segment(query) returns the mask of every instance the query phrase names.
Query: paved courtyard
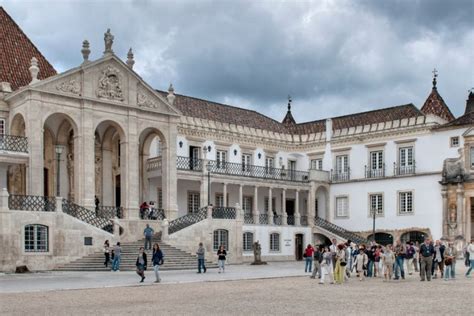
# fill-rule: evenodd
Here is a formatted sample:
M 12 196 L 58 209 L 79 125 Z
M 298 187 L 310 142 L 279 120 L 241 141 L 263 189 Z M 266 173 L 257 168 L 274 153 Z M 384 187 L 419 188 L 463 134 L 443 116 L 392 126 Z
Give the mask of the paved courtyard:
M 138 284 L 138 277 L 132 272 L 106 273 L 84 273 L 54 272 L 20 275 L 0 275 L 0 315 L 23 315 L 31 313 L 43 315 L 102 315 L 143 314 L 147 313 L 183 315 L 188 314 L 210 315 L 219 314 L 318 314 L 323 312 L 327 314 L 361 315 L 366 314 L 410 315 L 418 314 L 445 315 L 472 315 L 474 311 L 474 279 L 467 279 L 461 274 L 466 269 L 460 265 L 457 280 L 448 282 L 438 279 L 428 282 L 420 282 L 418 275 L 408 276 L 405 281 L 385 283 L 380 279 L 371 279 L 361 282 L 353 278 L 345 285 L 319 285 L 303 273 L 301 263 L 273 263 L 269 265 L 256 267 L 245 265 L 229 266 L 226 274 L 218 274 L 216 270 L 210 270 L 205 274 L 199 275 L 192 271 L 171 271 L 162 273 L 163 284 L 152 284 L 153 277 L 150 271 L 144 284 Z M 368 304 L 368 299 L 376 304 Z

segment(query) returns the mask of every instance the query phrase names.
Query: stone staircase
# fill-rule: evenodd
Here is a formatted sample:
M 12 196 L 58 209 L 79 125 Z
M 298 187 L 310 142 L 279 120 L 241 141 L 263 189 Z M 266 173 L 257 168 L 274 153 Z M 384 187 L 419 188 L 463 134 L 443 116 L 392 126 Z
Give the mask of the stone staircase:
M 158 242 L 164 254 L 164 263 L 159 270 L 176 270 L 197 269 L 197 258 L 196 256 L 162 242 L 159 234 L 156 234 L 152 240 L 152 244 Z M 54 271 L 110 271 L 111 263 L 108 268 L 104 268 L 104 255 L 102 251 L 100 251 L 67 264 L 57 267 Z M 144 246 L 144 239 L 133 242 L 125 242 L 121 243 L 122 251 L 120 269 L 122 271 L 135 271 L 136 267 L 135 264 L 139 249 L 139 248 Z M 151 249 L 146 251 L 148 262 L 148 270 L 152 269 L 151 261 L 152 253 Z M 206 268 L 217 268 L 216 264 L 206 260 Z M 213 254 L 207 253 L 208 256 Z
M 323 219 L 319 217 L 315 217 L 315 225 L 332 233 L 340 237 L 345 240 L 350 240 L 356 243 L 357 244 L 368 244 L 369 242 L 367 239 L 351 231 L 349 231 L 341 227 Z

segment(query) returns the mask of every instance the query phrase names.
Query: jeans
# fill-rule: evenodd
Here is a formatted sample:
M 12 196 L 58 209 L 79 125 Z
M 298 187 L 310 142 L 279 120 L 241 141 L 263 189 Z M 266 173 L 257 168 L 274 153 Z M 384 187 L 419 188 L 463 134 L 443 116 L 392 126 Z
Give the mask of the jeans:
M 152 248 L 151 243 L 151 238 L 153 237 L 149 236 L 146 236 L 145 238 L 145 242 L 144 246 L 145 250 L 150 249 Z M 147 246 L 148 244 L 148 248 Z
M 162 281 L 161 280 L 161 278 L 159 276 L 159 267 L 161 266 L 157 265 L 154 265 L 153 267 L 157 283 L 158 282 Z
M 205 262 L 204 259 L 198 259 L 198 273 L 201 273 L 201 269 L 203 269 L 204 274 L 207 270 L 205 266 Z
M 223 273 L 225 270 L 225 260 L 218 260 L 219 273 L 220 272 L 222 271 Z
M 453 275 L 453 271 L 452 268 L 453 268 L 452 264 L 450 265 L 445 265 L 444 275 L 444 279 L 447 280 L 451 277 L 453 279 L 454 279 Z
M 115 256 L 112 263 L 112 270 L 115 271 L 119 270 L 120 268 L 120 263 L 121 259 L 120 255 L 115 255 Z
M 395 266 L 395 279 L 398 279 L 401 272 L 401 277 L 404 278 L 405 278 L 404 267 L 404 257 L 400 256 L 398 256 L 396 257 Z
M 368 261 L 367 270 L 367 277 L 372 277 L 373 273 L 374 266 L 373 268 L 374 262 L 370 260 Z
M 312 270 L 313 258 L 309 257 L 306 257 L 305 260 L 305 272 L 312 272 Z
M 466 273 L 466 276 L 469 276 L 471 272 L 474 268 L 474 259 L 470 259 L 469 261 L 470 263 L 469 268 Z

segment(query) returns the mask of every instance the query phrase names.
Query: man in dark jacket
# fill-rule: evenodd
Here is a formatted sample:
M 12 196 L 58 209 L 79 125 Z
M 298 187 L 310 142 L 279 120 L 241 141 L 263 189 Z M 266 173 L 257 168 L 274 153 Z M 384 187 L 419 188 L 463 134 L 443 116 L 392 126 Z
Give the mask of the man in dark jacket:
M 436 240 L 434 248 L 434 254 L 433 259 L 432 270 L 431 272 L 435 279 L 437 278 L 437 270 L 439 269 L 441 274 L 441 278 L 443 278 L 444 272 L 444 256 L 445 246 L 438 240 Z
M 425 276 L 428 281 L 431 281 L 431 273 L 433 256 L 434 252 L 434 248 L 429 238 L 426 238 L 424 242 L 420 247 L 420 273 L 421 281 L 425 281 Z
M 312 274 L 313 275 L 309 278 L 315 279 L 317 273 L 319 278 L 321 277 L 321 263 L 323 259 L 322 248 L 322 246 L 315 246 L 314 249 L 314 256 L 313 254 L 314 260 L 314 268 Z

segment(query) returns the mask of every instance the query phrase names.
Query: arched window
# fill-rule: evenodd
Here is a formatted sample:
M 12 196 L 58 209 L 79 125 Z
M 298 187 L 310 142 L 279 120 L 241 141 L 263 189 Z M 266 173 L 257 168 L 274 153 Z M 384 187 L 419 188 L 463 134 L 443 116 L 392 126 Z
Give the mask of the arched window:
M 280 251 L 280 234 L 278 233 L 271 233 L 270 236 L 270 251 Z
M 41 225 L 37 224 L 30 225 L 25 225 L 25 233 L 24 246 L 25 252 L 49 252 L 49 241 L 48 226 Z
M 253 250 L 253 233 L 251 232 L 244 232 L 243 237 L 243 251 L 247 252 Z
M 219 230 L 215 230 L 213 234 L 213 247 L 214 251 L 217 251 L 220 245 L 223 245 L 227 251 L 229 249 L 228 246 L 228 232 L 227 230 L 217 229 Z

